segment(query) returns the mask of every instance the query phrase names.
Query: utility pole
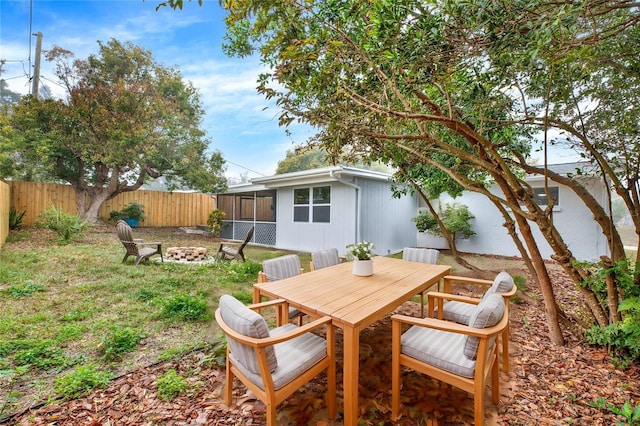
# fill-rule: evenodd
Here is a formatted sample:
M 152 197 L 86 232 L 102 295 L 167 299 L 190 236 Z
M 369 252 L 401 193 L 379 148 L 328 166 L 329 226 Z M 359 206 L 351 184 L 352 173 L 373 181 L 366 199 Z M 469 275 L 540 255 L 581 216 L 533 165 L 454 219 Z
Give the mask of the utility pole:
M 32 84 L 32 90 L 31 95 L 38 99 L 39 84 L 40 74 L 41 50 L 42 44 L 42 38 L 43 36 L 41 32 L 37 32 L 37 33 L 32 34 L 37 37 L 36 44 L 35 59 L 34 70 L 34 74 Z

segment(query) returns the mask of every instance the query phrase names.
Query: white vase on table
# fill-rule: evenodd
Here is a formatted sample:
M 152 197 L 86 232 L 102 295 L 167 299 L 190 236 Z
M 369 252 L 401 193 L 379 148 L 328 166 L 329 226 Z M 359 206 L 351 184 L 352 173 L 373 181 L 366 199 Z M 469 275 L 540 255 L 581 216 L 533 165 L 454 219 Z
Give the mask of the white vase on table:
M 352 274 L 358 276 L 369 276 L 373 275 L 373 260 L 362 260 L 354 259 L 353 263 L 353 267 Z

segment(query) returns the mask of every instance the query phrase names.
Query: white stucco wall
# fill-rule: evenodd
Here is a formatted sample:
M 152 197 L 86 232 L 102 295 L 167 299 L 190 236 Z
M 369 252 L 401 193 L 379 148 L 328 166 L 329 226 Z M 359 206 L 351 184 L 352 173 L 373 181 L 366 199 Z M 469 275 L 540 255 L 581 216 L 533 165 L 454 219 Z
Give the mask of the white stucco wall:
M 559 187 L 559 205 L 554 208 L 553 219 L 556 227 L 571 251 L 578 260 L 597 261 L 601 255 L 609 254 L 605 238 L 589 210 L 585 207 L 583 202 L 567 187 L 551 184 Z M 461 196 L 454 200 L 445 195 L 441 197 L 441 204 L 456 201 L 466 204 L 474 215 L 473 226 L 477 234 L 473 236 L 468 240 L 458 240 L 457 244 L 459 251 L 486 254 L 491 254 L 520 257 L 520 254 L 503 224 L 504 220 L 502 216 L 491 202 L 483 196 L 476 193 L 466 192 Z M 584 184 L 601 204 L 604 204 L 605 196 L 604 189 L 600 180 L 585 178 Z M 550 259 L 553 253 L 534 222 L 531 225 L 543 258 Z M 534 187 L 544 187 L 542 179 L 532 179 L 529 183 Z M 494 187 L 490 190 L 497 194 L 502 193 Z

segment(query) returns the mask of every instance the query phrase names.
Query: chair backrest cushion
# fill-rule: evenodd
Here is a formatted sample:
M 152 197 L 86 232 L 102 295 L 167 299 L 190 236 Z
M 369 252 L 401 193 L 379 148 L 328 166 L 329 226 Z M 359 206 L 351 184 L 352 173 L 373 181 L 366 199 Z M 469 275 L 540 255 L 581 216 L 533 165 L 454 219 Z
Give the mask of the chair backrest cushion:
M 224 322 L 233 330 L 247 337 L 260 338 L 266 338 L 270 336 L 268 327 L 263 317 L 243 304 L 231 295 L 224 295 L 220 298 L 219 305 L 220 313 Z M 238 361 L 244 365 L 248 370 L 255 374 L 260 374 L 259 367 L 256 354 L 254 349 L 229 338 L 227 343 L 230 351 Z M 273 347 L 267 347 L 266 350 L 268 365 L 272 373 L 277 367 L 277 360 Z
M 505 293 L 511 291 L 511 290 L 515 284 L 512 277 L 509 273 L 502 271 L 495 278 L 491 287 L 487 290 L 483 296 L 483 299 L 494 293 Z
M 469 326 L 472 327 L 482 329 L 494 326 L 501 320 L 505 312 L 505 307 L 504 298 L 498 294 L 492 294 L 482 299 L 469 319 Z M 466 357 L 472 360 L 476 360 L 479 343 L 479 337 L 467 336 L 464 346 L 464 353 Z
M 409 247 L 403 249 L 403 255 L 402 259 L 406 261 L 417 262 L 431 264 L 437 264 L 439 257 L 439 251 L 434 249 L 422 248 L 407 248 Z
M 340 262 L 339 258 L 339 254 L 337 248 L 331 248 L 313 252 L 311 255 L 312 260 L 315 269 L 319 269 L 336 265 Z
M 275 281 L 299 275 L 301 269 L 299 257 L 295 254 L 291 254 L 272 259 L 267 260 L 262 263 L 263 271 L 267 277 L 267 281 Z

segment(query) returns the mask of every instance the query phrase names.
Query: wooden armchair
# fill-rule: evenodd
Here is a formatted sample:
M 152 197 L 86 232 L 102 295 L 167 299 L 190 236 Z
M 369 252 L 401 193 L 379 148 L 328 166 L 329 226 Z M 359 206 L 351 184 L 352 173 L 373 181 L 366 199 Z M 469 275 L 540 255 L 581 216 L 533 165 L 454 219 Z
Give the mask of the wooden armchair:
M 322 317 L 301 327 L 289 323 L 269 331 L 265 319 L 255 311 L 269 306 L 280 307 L 287 305 L 285 301 L 280 299 L 254 305 L 246 306 L 231 296 L 225 295 L 220 298 L 219 308 L 215 312 L 216 321 L 227 337 L 226 384 L 225 401 L 228 406 L 232 401 L 233 378 L 236 377 L 266 405 L 267 426 L 276 426 L 276 407 L 303 385 L 323 371 L 327 371 L 327 407 L 330 419 L 336 417 L 336 394 L 334 329 L 330 317 Z M 310 332 L 320 328 L 326 328 L 326 340 Z
M 223 260 L 228 258 L 238 260 L 244 262 L 245 258 L 243 250 L 253 237 L 254 231 L 254 225 L 249 230 L 244 240 L 238 248 L 234 248 L 230 246 L 225 244 L 221 244 L 217 253 L 216 256 L 217 259 Z
M 321 250 L 311 253 L 310 271 L 318 269 L 337 265 L 340 263 L 340 259 L 338 251 L 336 248 L 331 248 L 327 249 Z
M 151 256 L 159 254 L 163 263 L 163 260 L 161 242 L 145 242 L 141 239 L 134 239 L 132 229 L 124 220 L 118 220 L 116 227 L 117 235 L 124 246 L 126 250 L 126 252 L 122 261 L 124 263 L 129 256 L 135 256 L 135 260 L 134 264 L 137 265 L 142 261 L 146 259 L 147 261 Z M 155 245 L 155 248 L 150 247 Z
M 428 294 L 428 317 L 442 319 L 455 322 L 466 325 L 474 311 L 477 304 L 483 299 L 492 294 L 500 294 L 503 298 L 508 312 L 510 298 L 516 293 L 517 289 L 511 275 L 504 271 L 499 273 L 493 281 L 465 277 L 453 276 L 447 276 L 444 278 L 443 293 L 432 292 Z M 482 288 L 486 288 L 482 299 L 458 295 L 451 294 L 451 288 L 454 283 L 478 286 Z M 510 368 L 509 357 L 509 328 L 507 325 L 501 337 L 502 351 L 502 367 L 505 372 L 509 372 Z
M 258 272 L 258 283 L 263 283 L 271 281 L 275 281 L 292 277 L 303 273 L 304 271 L 301 267 L 299 257 L 294 254 L 277 257 L 277 258 L 266 260 L 262 263 L 263 271 Z M 302 325 L 302 318 L 304 314 L 299 310 L 295 308 L 289 307 L 289 313 L 288 315 L 290 320 L 297 318 L 299 327 Z
M 508 325 L 508 313 L 505 309 L 504 299 L 494 293 L 476 305 L 469 326 L 432 318 L 418 318 L 401 315 L 392 315 L 392 409 L 391 420 L 397 421 L 400 414 L 401 367 L 405 366 L 466 391 L 474 395 L 474 421 L 477 426 L 483 425 L 484 413 L 484 393 L 490 377 L 492 402 L 497 404 L 499 400 L 499 375 L 496 339 Z M 411 326 L 406 332 L 402 333 L 403 324 Z

